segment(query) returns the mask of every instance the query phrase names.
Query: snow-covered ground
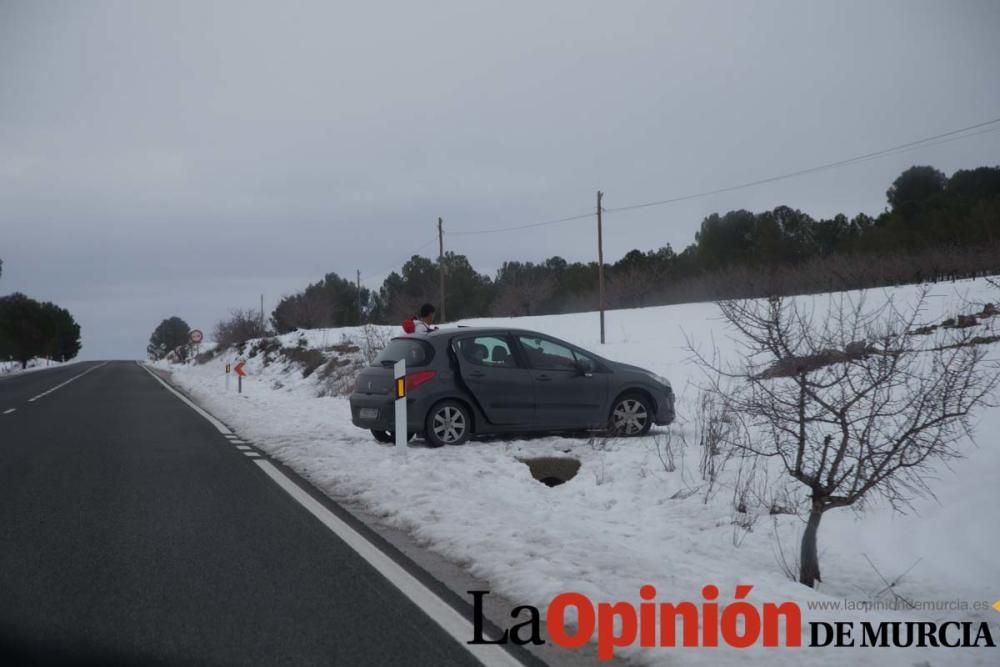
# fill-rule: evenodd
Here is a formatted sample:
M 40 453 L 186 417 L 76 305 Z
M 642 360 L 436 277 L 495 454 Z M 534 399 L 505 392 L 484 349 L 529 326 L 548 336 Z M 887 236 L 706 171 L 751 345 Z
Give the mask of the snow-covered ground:
M 610 358 L 642 366 L 671 379 L 678 397 L 678 423 L 641 439 L 604 442 L 561 437 L 483 442 L 439 449 L 411 446 L 403 456 L 351 424 L 347 399 L 316 396 L 321 383 L 315 374 L 304 380 L 297 368 L 250 359 L 242 396 L 226 386 L 222 366 L 229 354 L 202 366 L 169 366 L 177 383 L 238 432 L 334 496 L 362 503 L 385 523 L 410 532 L 421 544 L 464 566 L 511 600 L 543 608 L 559 592 L 579 591 L 596 601 L 638 601 L 642 584 L 655 585 L 658 601 L 701 601 L 702 586 L 717 584 L 723 602 L 731 599 L 737 584 L 752 584 L 751 602 L 793 600 L 802 604 L 804 621 L 963 620 L 990 622 L 995 639 L 1000 640 L 1000 612 L 986 610 L 862 611 L 808 611 L 808 601 L 887 601 L 884 585 L 869 560 L 891 581 L 906 572 L 894 590 L 913 602 L 993 602 L 1000 597 L 1000 442 L 1000 408 L 981 413 L 977 446 L 966 447 L 967 457 L 940 469 L 932 487 L 938 498 L 917 501 L 914 512 L 903 516 L 874 501 L 860 515 L 846 508 L 826 513 L 819 533 L 823 580 L 817 592 L 794 583 L 781 571 L 777 543 L 791 560 L 797 552 L 803 521 L 790 515 L 769 516 L 765 507 L 754 508 L 736 524 L 730 478 L 706 501 L 695 444 L 682 445 L 682 434 L 691 442 L 698 375 L 685 348 L 687 341 L 714 341 L 724 350 L 733 348 L 715 304 L 693 304 L 609 312 L 607 345 L 599 346 L 596 313 L 469 321 L 462 324 L 502 324 L 538 330 L 571 341 Z M 1000 649 L 703 648 L 645 649 L 634 647 L 616 652 L 639 663 L 662 665 L 725 665 L 747 660 L 766 665 L 1000 665 Z M 1000 300 L 1000 294 L 982 280 L 933 286 L 925 321 L 933 323 L 955 312 L 962 298 L 981 303 Z M 532 479 L 520 456 L 572 456 L 583 462 L 578 475 L 567 483 L 550 489 Z M 357 328 L 289 333 L 282 342 L 323 348 L 360 335 Z M 912 299 L 917 287 L 869 291 L 867 299 Z M 662 462 L 669 436 L 676 469 L 670 472 Z M 828 296 L 801 297 L 822 308 Z M 989 352 L 995 359 L 1000 347 L 994 343 Z
M 26 368 L 22 368 L 21 363 L 13 361 L 0 361 L 0 377 L 27 372 L 40 370 L 61 365 L 64 362 L 55 361 L 43 358 L 34 358 L 28 361 Z

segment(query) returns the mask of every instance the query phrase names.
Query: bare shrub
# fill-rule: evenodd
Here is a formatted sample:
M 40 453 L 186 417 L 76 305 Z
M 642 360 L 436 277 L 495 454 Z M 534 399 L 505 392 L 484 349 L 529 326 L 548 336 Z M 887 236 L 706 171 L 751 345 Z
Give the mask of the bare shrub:
M 384 327 L 370 323 L 364 325 L 361 329 L 361 335 L 360 348 L 364 358 L 368 364 L 374 363 L 375 359 L 385 348 L 388 344 L 391 338 L 391 332 Z
M 253 339 L 261 338 L 268 335 L 265 324 L 261 318 L 259 312 L 251 309 L 233 309 L 230 314 L 229 318 L 217 322 L 213 331 L 213 337 L 216 343 L 222 348 L 233 347 Z
M 359 356 L 343 356 L 338 354 L 325 363 L 316 375 L 321 381 L 319 396 L 342 396 L 350 393 L 354 389 L 358 375 L 366 365 Z
M 675 462 L 673 447 L 673 432 L 669 430 L 664 434 L 655 434 L 653 439 L 658 457 L 665 472 L 675 472 L 677 469 Z
M 598 465 L 591 469 L 591 472 L 594 477 L 595 485 L 601 486 L 608 481 L 608 474 L 607 474 L 605 457 L 603 455 L 598 458 Z
M 326 352 L 333 353 L 318 372 L 320 383 L 319 396 L 342 396 L 352 392 L 356 384 L 358 376 L 365 367 L 372 364 L 377 356 L 384 348 L 391 337 L 389 330 L 378 325 L 366 324 L 361 329 L 358 340 L 343 334 L 337 344 L 327 347 Z
M 291 362 L 298 363 L 301 367 L 303 378 L 307 378 L 327 360 L 320 350 L 301 347 L 282 347 L 281 354 Z
M 778 516 L 772 516 L 772 540 L 774 555 L 777 562 L 783 574 L 792 581 L 797 581 L 799 576 L 800 568 L 800 564 L 798 558 L 796 557 L 793 549 L 788 549 L 787 554 L 778 527 Z
M 732 454 L 732 450 L 726 443 L 736 425 L 732 416 L 727 413 L 724 400 L 715 392 L 702 390 L 698 396 L 698 401 L 693 420 L 694 437 L 700 453 L 699 469 L 702 479 L 708 483 L 704 497 L 704 502 L 708 502 L 715 489 L 719 475 Z

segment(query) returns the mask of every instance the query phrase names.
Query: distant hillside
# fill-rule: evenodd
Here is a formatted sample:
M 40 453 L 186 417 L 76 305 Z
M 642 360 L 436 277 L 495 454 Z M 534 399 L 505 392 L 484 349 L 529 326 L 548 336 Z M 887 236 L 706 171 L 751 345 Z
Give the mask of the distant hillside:
M 875 217 L 860 213 L 851 218 L 841 213 L 829 219 L 815 219 L 801 211 L 784 206 L 758 213 L 740 210 L 705 217 L 692 243 L 678 254 L 669 244 L 646 252 L 636 249 L 605 268 L 609 309 L 733 298 L 810 293 L 976 277 L 1000 272 L 1000 166 L 957 171 L 949 177 L 930 166 L 915 166 L 903 172 L 887 189 L 887 208 Z M 493 277 L 478 273 L 464 255 L 447 252 L 442 263 L 447 277 L 447 314 L 451 321 L 473 317 L 553 314 L 597 309 L 597 262 L 569 262 L 557 255 L 538 263 L 515 260 L 504 263 Z M 397 272 L 390 273 L 378 291 L 358 287 L 335 272 L 280 301 L 271 316 L 271 324 L 278 333 L 321 327 L 354 326 L 363 321 L 396 324 L 425 302 L 439 302 L 439 267 L 436 261 L 415 255 Z M 498 235 L 495 242 L 516 248 L 517 242 Z

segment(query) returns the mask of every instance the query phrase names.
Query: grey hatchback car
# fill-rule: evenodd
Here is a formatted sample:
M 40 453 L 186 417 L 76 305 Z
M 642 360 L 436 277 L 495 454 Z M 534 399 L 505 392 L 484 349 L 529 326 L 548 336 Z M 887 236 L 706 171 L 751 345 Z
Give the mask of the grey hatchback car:
M 516 329 L 459 327 L 393 338 L 371 365 L 362 371 L 350 399 L 353 424 L 368 430 L 381 442 L 393 442 L 395 386 L 392 365 L 405 358 L 408 436 L 422 434 L 429 445 L 461 445 L 474 435 L 532 432 L 559 432 L 599 429 L 626 436 L 638 436 L 647 433 L 653 424 L 666 425 L 674 420 L 674 396 L 668 380 L 642 368 L 608 360 L 564 341 L 536 332 Z

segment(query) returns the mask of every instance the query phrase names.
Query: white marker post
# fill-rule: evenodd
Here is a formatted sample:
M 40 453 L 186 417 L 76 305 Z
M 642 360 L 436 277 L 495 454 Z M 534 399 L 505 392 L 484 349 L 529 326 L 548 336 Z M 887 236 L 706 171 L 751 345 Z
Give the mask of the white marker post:
M 225 380 L 226 380 L 225 384 L 226 392 L 228 393 L 230 389 L 230 381 L 231 365 L 228 361 L 225 365 Z
M 395 442 L 397 451 L 404 451 L 408 441 L 407 418 L 406 395 L 406 368 L 405 359 L 401 359 L 394 364 L 395 394 L 396 398 L 395 403 Z

